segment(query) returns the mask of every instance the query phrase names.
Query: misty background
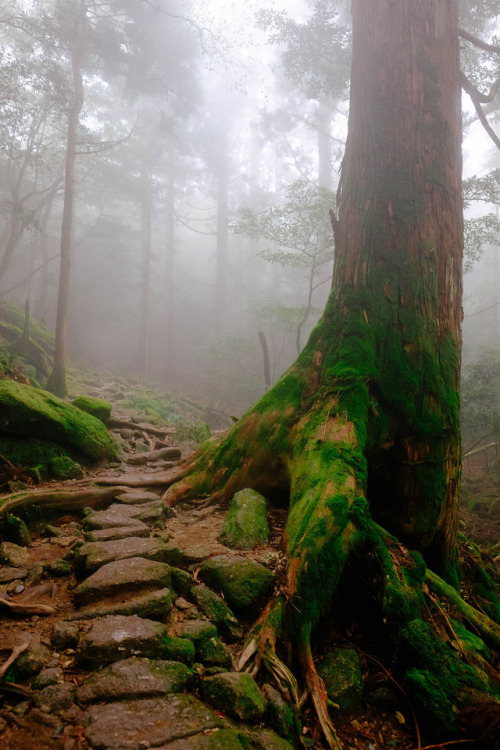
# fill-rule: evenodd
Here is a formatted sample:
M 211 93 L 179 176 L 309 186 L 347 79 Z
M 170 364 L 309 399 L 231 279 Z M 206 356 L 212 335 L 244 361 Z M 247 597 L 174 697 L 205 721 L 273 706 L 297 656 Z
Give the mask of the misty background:
M 329 292 L 334 249 L 330 215 L 335 203 L 347 127 L 350 53 L 350 2 L 262 0 L 252 2 L 217 0 L 119 0 L 107 2 L 86 1 L 89 23 L 83 64 L 84 102 L 79 119 L 68 338 L 71 359 L 129 376 L 231 413 L 241 414 L 293 361 L 320 315 Z M 53 328 L 56 314 L 67 119 L 73 93 L 71 61 L 72 29 L 69 9 L 81 0 L 0 0 L 0 296 L 23 307 L 29 299 L 31 314 Z M 500 264 L 498 188 L 499 153 L 480 125 L 468 97 L 464 95 L 464 178 L 466 182 L 467 245 L 464 308 L 464 361 L 472 364 L 490 347 L 491 376 L 498 382 Z M 487 88 L 499 73 L 494 58 L 464 45 L 464 67 Z M 498 39 L 500 20 L 492 14 L 465 14 L 476 4 L 463 1 L 464 23 L 482 38 Z M 498 96 L 488 109 L 489 123 L 500 134 Z M 263 351 L 268 346 L 270 371 L 265 377 Z

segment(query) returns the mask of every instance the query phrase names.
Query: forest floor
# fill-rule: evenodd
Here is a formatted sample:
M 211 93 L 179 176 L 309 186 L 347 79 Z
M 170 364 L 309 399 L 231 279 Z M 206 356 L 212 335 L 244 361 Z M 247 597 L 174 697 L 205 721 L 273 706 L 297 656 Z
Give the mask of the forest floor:
M 14 647 L 25 641 L 40 644 L 44 655 L 32 676 L 17 679 L 15 670 L 0 688 L 0 744 L 3 750 L 85 750 L 90 747 L 105 750 L 141 750 L 150 746 L 176 750 L 191 750 L 233 746 L 213 743 L 216 729 L 209 723 L 202 732 L 191 728 L 174 736 L 138 729 L 124 740 L 116 723 L 124 720 L 114 717 L 115 725 L 96 729 L 96 717 L 79 697 L 79 691 L 94 673 L 79 657 L 80 644 L 70 641 L 58 645 L 54 635 L 59 623 L 78 622 L 80 639 L 99 618 L 79 619 L 74 592 L 82 580 L 82 572 L 74 569 L 67 575 L 55 575 L 47 566 L 60 560 L 73 548 L 89 540 L 81 512 L 68 511 L 33 529 L 26 569 L 44 568 L 36 584 L 25 585 L 22 578 L 4 582 L 0 587 L 3 595 L 20 604 L 46 605 L 55 609 L 49 616 L 15 615 L 2 610 L 0 624 L 0 667 Z M 460 736 L 455 743 L 438 744 L 417 725 L 413 710 L 391 670 L 391 653 L 371 655 L 366 623 L 362 630 L 352 620 L 342 632 L 324 632 L 321 647 L 350 645 L 358 651 L 363 674 L 365 695 L 378 693 L 378 701 L 364 700 L 347 715 L 336 717 L 335 723 L 340 739 L 348 750 L 411 750 L 446 747 L 481 748 Z M 283 557 L 281 542 L 287 510 L 274 507 L 269 508 L 270 542 L 246 552 L 230 550 L 217 540 L 228 509 L 206 501 L 197 503 L 182 504 L 172 513 L 149 524 L 149 538 L 170 543 L 182 553 L 179 565 L 189 575 L 193 585 L 198 585 L 202 560 L 215 555 L 236 554 L 261 563 L 274 571 Z M 500 557 L 500 467 L 477 459 L 464 467 L 464 497 L 460 529 L 474 542 Z M 128 410 L 116 403 L 119 418 L 142 424 L 135 429 L 123 429 L 118 436 L 124 455 L 157 446 L 158 440 L 143 427 L 148 415 Z M 53 489 L 128 476 L 150 476 L 166 467 L 156 463 L 139 467 L 124 463 L 89 472 L 84 480 L 62 483 L 48 482 L 44 489 Z M 265 722 L 235 724 L 219 708 L 216 713 L 228 731 L 241 728 L 255 750 L 280 750 L 290 746 L 265 729 Z M 167 617 L 160 618 L 171 637 L 179 633 L 185 620 L 202 617 L 187 595 L 174 595 L 174 606 Z M 323 745 L 312 707 L 305 701 L 302 718 L 303 746 L 321 749 Z M 227 645 L 234 666 L 253 617 L 238 616 L 243 637 Z M 197 666 L 198 677 L 190 683 L 190 693 L 201 706 L 200 680 L 210 672 L 206 663 Z M 43 662 L 44 677 L 54 676 L 44 689 L 32 681 Z M 110 400 L 109 389 L 101 388 L 93 394 Z M 181 446 L 184 459 L 194 445 L 187 443 Z M 151 485 L 143 488 L 151 493 Z

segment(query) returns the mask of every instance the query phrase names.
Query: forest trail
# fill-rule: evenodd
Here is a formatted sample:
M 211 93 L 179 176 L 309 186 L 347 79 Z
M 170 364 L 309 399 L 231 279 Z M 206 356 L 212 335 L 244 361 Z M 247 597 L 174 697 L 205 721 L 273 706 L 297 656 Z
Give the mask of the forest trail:
M 245 633 L 253 623 L 261 597 L 230 611 L 218 585 L 205 586 L 204 564 L 206 560 L 229 559 L 239 564 L 247 560 L 276 575 L 284 562 L 280 545 L 286 510 L 269 507 L 270 542 L 248 551 L 232 550 L 217 541 L 227 510 L 206 498 L 169 509 L 161 502 L 162 476 L 179 471 L 178 459 L 166 466 L 163 456 L 144 462 L 135 448 L 150 439 L 142 451 L 159 451 L 153 425 L 120 427 L 131 451 L 127 462 L 93 472 L 83 480 L 48 483 L 40 491 L 77 493 L 97 487 L 108 489 L 104 503 L 100 498 L 99 509 L 77 507 L 52 511 L 51 522 L 37 526 L 23 557 L 0 566 L 0 650 L 4 669 L 13 650 L 22 651 L 5 673 L 1 682 L 0 737 L 3 750 L 75 750 L 80 747 L 107 750 L 140 750 L 151 747 L 179 750 L 226 749 L 287 750 L 292 739 L 289 711 L 272 685 L 260 685 L 261 691 L 252 694 L 251 677 L 235 672 Z M 415 734 L 408 705 L 382 667 L 360 653 L 364 682 L 378 689 L 383 698 L 379 708 L 361 705 L 338 722 L 339 735 L 348 749 L 416 748 Z M 321 748 L 322 741 L 306 702 L 302 719 L 303 746 Z M 120 482 L 128 479 L 133 487 L 123 487 Z

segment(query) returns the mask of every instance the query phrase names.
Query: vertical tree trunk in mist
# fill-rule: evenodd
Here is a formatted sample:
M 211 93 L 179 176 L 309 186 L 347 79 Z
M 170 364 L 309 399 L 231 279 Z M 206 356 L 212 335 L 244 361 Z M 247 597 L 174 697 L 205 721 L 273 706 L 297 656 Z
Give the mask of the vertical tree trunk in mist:
M 151 223 L 152 201 L 152 181 L 151 164 L 152 156 L 150 152 L 142 166 L 141 179 L 141 192 L 140 203 L 141 207 L 140 226 L 141 248 L 141 275 L 140 298 L 139 339 L 138 346 L 138 367 L 143 379 L 148 379 L 150 368 L 150 298 L 151 276 Z
M 166 364 L 165 373 L 170 387 L 175 383 L 177 376 L 176 327 L 176 309 L 175 290 L 176 286 L 175 269 L 175 199 L 174 159 L 170 159 L 169 172 L 167 180 L 165 210 L 166 238 L 165 246 L 166 250 L 166 280 L 165 285 L 166 307 L 165 346 L 165 358 Z
M 224 334 L 226 329 L 228 286 L 228 246 L 229 242 L 228 231 L 229 170 L 228 140 L 226 132 L 221 132 L 218 154 L 217 179 L 217 216 L 216 239 L 217 243 L 216 258 L 216 289 L 215 312 L 215 335 L 221 338 Z
M 318 186 L 332 189 L 332 150 L 331 127 L 332 108 L 330 104 L 323 99 L 319 103 L 317 111 L 317 132 L 318 154 Z
M 87 8 L 85 0 L 80 0 L 79 16 L 73 19 L 70 12 L 64 21 L 67 25 L 63 32 L 67 33 L 70 48 L 74 96 L 68 115 L 63 214 L 61 230 L 60 265 L 56 322 L 54 361 L 53 368 L 46 387 L 56 395 L 64 398 L 67 394 L 66 376 L 67 356 L 67 323 L 74 213 L 76 145 L 79 117 L 84 101 L 84 91 L 82 73 L 87 41 Z

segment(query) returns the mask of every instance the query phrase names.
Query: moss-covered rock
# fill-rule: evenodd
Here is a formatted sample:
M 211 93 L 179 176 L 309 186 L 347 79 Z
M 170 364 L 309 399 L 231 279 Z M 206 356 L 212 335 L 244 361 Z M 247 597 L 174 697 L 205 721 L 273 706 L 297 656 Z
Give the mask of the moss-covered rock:
M 459 713 L 479 695 L 489 694 L 499 699 L 498 687 L 491 684 L 487 675 L 478 667 L 463 662 L 456 658 L 454 651 L 437 637 L 428 623 L 415 619 L 408 624 L 401 632 L 401 639 L 397 654 L 399 662 L 405 669 L 405 680 L 408 691 L 426 719 L 439 728 L 442 733 L 457 731 Z
M 232 500 L 226 520 L 219 534 L 218 538 L 221 543 L 232 548 L 245 550 L 250 549 L 259 544 L 264 544 L 268 541 L 269 533 L 265 498 L 254 490 L 247 488 L 236 493 Z
M 206 665 L 210 667 L 214 667 L 218 666 L 223 668 L 230 669 L 232 665 L 232 661 L 231 654 L 227 646 L 217 637 L 213 636 L 200 642 L 196 646 L 197 657 Z
M 97 398 L 84 395 L 83 396 L 79 396 L 72 401 L 72 405 L 78 408 L 86 413 L 91 415 L 105 424 L 106 424 L 110 417 L 111 416 L 112 404 L 104 400 Z
M 25 679 L 28 679 L 38 674 L 51 658 L 51 653 L 49 649 L 38 640 L 33 640 L 25 651 L 20 655 L 7 674 L 7 679 L 14 682 L 21 682 Z
M 65 446 L 70 450 L 93 461 L 104 459 L 114 455 L 114 446 L 104 426 L 99 420 L 45 391 L 10 380 L 2 380 L 0 384 L 0 433 L 16 437 L 35 437 Z
M 183 638 L 187 638 L 195 644 L 199 644 L 217 635 L 217 630 L 214 624 L 206 620 L 187 620 L 177 625 L 177 635 Z
M 78 479 L 84 477 L 84 472 L 80 464 L 74 461 L 68 456 L 57 456 L 50 460 L 49 465 L 52 475 L 57 478 L 62 479 Z
M 329 653 L 321 662 L 318 667 L 318 673 L 323 680 L 329 699 L 338 706 L 341 711 L 348 711 L 360 702 L 363 691 L 363 678 L 358 654 L 354 649 L 340 648 Z
M 222 598 L 210 589 L 203 585 L 198 585 L 190 588 L 189 593 L 191 598 L 203 612 L 210 621 L 215 623 L 222 634 L 229 640 L 238 640 L 242 635 L 242 630 L 235 615 L 225 603 Z
M 195 647 L 193 642 L 189 639 L 172 636 L 168 636 L 162 640 L 162 657 L 168 660 L 178 661 L 188 665 L 193 663 L 195 655 Z
M 31 544 L 31 536 L 25 521 L 12 514 L 5 514 L 0 520 L 0 532 L 4 540 L 13 542 L 18 545 L 26 547 Z
M 71 575 L 72 571 L 71 565 L 67 560 L 59 559 L 60 560 L 55 560 L 44 565 L 44 572 L 45 572 L 54 577 L 65 577 Z
M 274 579 L 273 573 L 262 565 L 242 557 L 226 555 L 218 555 L 207 560 L 202 564 L 200 572 L 201 576 L 209 585 L 220 589 L 229 605 L 237 609 L 248 608 L 258 604 L 266 594 L 270 592 Z
M 244 721 L 257 721 L 263 718 L 266 708 L 266 701 L 253 678 L 247 673 L 226 672 L 201 680 L 201 691 L 205 700 L 214 707 L 234 718 Z
M 168 745 L 169 750 L 250 750 L 251 746 L 248 737 L 243 733 L 234 729 L 221 729 L 219 730 L 214 730 L 207 734 L 199 734 L 186 738 L 176 740 Z
M 7 541 L 0 544 L 0 564 L 21 568 L 27 567 L 29 563 L 29 553 L 26 547 L 17 545 Z
M 267 712 L 266 717 L 269 724 L 279 735 L 290 741 L 293 739 L 294 727 L 294 718 L 292 710 L 284 700 L 279 692 L 270 683 L 263 686 L 263 692 L 267 702 Z

